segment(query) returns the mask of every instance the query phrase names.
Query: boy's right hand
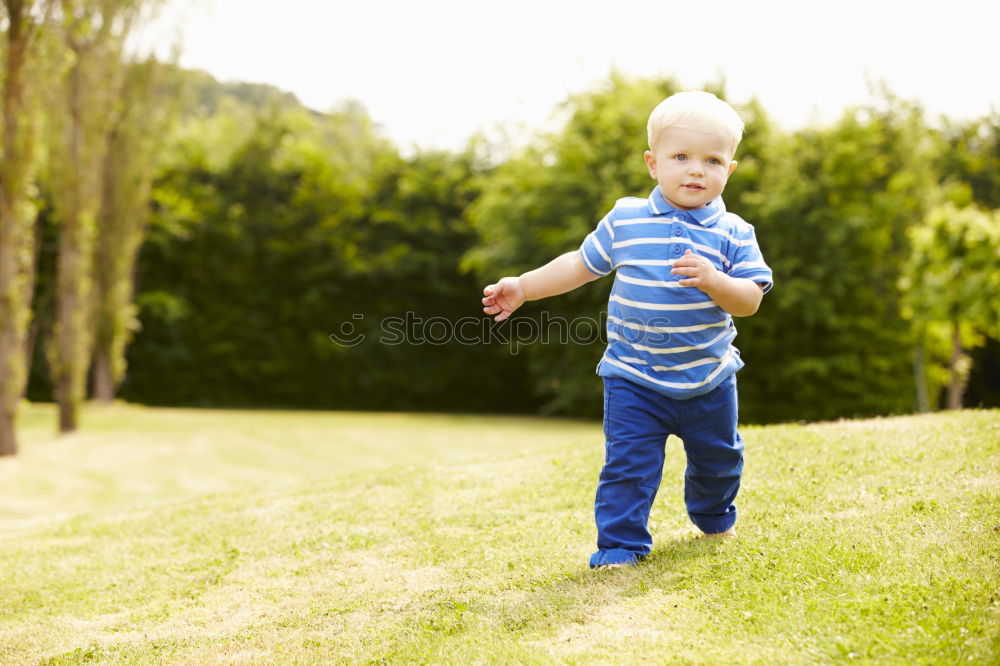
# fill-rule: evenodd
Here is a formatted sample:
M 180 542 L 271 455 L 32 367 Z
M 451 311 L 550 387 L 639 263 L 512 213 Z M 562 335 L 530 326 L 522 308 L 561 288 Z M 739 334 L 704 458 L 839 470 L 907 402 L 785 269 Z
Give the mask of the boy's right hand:
M 495 315 L 494 320 L 500 322 L 510 317 L 514 310 L 521 306 L 526 300 L 519 277 L 505 277 L 496 283 L 484 287 L 483 312 L 490 315 Z

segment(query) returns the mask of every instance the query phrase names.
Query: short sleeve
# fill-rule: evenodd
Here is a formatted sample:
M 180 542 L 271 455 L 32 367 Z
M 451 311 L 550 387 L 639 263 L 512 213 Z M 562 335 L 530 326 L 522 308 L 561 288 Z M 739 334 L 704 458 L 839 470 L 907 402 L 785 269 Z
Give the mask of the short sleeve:
M 747 224 L 731 246 L 733 250 L 730 258 L 731 264 L 727 272 L 731 277 L 748 279 L 762 284 L 764 293 L 768 292 L 773 286 L 773 278 L 771 269 L 766 263 L 758 245 L 754 229 L 751 225 Z
M 609 214 L 604 217 L 594 230 L 584 240 L 580 248 L 580 253 L 584 264 L 588 270 L 597 275 L 604 276 L 610 273 L 614 267 L 613 258 L 614 229 Z

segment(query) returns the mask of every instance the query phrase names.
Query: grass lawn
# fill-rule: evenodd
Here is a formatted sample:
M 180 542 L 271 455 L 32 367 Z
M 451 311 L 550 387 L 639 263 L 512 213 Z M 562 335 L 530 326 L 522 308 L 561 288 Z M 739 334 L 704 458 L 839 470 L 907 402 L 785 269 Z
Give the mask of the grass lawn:
M 86 408 L 80 434 L 58 439 L 52 405 L 31 405 L 21 414 L 22 454 L 0 464 L 0 664 L 140 663 L 523 663 L 1000 664 L 1000 411 L 972 411 L 865 421 L 745 428 L 746 461 L 737 540 L 698 540 L 682 508 L 683 455 L 678 440 L 670 439 L 664 481 L 652 514 L 654 554 L 638 568 L 593 572 L 585 567 L 595 539 L 591 504 L 604 447 L 599 422 L 478 416 L 150 409 L 124 405 Z

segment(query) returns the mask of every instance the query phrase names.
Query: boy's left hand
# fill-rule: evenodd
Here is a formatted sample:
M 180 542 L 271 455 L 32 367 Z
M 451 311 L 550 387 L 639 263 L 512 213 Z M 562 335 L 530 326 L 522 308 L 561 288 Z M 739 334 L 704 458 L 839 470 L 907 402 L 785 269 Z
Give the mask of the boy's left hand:
M 688 276 L 688 277 L 677 282 L 683 286 L 694 286 L 706 292 L 711 292 L 717 288 L 721 279 L 721 274 L 708 259 L 687 249 L 683 256 L 674 262 L 671 273 Z

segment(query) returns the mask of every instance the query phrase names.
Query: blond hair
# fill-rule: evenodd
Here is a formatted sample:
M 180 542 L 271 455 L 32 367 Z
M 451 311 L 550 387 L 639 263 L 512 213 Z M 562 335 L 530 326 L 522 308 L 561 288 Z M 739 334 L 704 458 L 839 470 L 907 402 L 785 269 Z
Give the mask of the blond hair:
M 655 144 L 662 131 L 670 127 L 676 127 L 696 131 L 718 133 L 730 138 L 732 143 L 731 155 L 734 154 L 743 134 L 744 124 L 737 112 L 727 103 L 711 93 L 702 91 L 688 91 L 674 94 L 660 102 L 651 113 L 647 125 L 648 143 L 651 150 L 655 150 Z

